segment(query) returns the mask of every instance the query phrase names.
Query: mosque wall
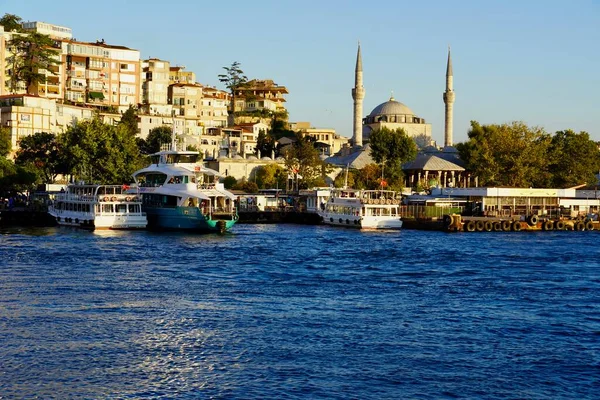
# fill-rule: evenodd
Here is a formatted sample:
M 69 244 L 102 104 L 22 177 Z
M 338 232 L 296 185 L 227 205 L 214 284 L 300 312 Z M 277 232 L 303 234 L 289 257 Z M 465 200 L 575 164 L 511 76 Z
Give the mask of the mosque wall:
M 238 159 L 221 158 L 211 161 L 207 161 L 207 166 L 219 172 L 223 177 L 232 176 L 238 180 L 238 181 L 244 178 L 248 181 L 254 181 L 257 173 L 260 167 L 270 164 L 275 163 L 284 169 L 284 163 L 283 161 L 267 159 Z

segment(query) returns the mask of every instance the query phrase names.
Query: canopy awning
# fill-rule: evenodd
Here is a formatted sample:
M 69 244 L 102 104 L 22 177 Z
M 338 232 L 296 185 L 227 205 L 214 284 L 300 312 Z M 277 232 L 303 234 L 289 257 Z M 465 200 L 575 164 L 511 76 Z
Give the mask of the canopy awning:
M 91 99 L 97 99 L 102 100 L 105 98 L 102 92 L 100 92 L 90 91 L 88 94 L 88 98 Z

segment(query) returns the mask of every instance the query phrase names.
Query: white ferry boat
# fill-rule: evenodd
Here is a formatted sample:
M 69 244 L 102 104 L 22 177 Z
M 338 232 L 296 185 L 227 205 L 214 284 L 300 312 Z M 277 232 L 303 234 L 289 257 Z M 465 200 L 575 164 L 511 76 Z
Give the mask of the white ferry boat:
M 401 197 L 399 193 L 389 190 L 367 190 L 345 189 L 333 189 L 330 194 L 329 198 L 320 213 L 323 219 L 323 223 L 329 225 L 349 227 L 361 229 L 400 229 L 402 225 L 400 210 Z
M 54 217 L 59 225 L 78 227 L 88 229 L 144 229 L 147 225 L 146 215 L 142 211 L 141 197 L 136 194 L 126 193 L 127 187 L 119 185 L 103 185 L 78 183 L 67 185 L 66 191 L 56 194 L 54 201 L 49 205 L 48 213 Z
M 224 232 L 230 229 L 238 220 L 237 210 L 234 203 L 235 195 L 225 189 L 223 184 L 218 182 L 220 176 L 217 172 L 198 163 L 199 153 L 195 151 L 164 150 L 151 155 L 152 164 L 145 168 L 137 171 L 133 175 L 137 189 L 142 196 L 143 209 L 148 218 L 148 225 L 149 229 L 194 231 L 201 232 Z

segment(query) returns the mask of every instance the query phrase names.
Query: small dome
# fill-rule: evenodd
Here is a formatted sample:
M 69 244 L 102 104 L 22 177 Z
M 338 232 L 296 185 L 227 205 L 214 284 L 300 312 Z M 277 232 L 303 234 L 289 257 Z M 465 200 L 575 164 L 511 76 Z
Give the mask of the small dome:
M 458 153 L 458 150 L 453 146 L 445 146 L 442 151 L 445 153 Z
M 265 156 L 260 159 L 262 160 L 271 160 L 271 158 L 266 156 Z
M 369 117 L 383 116 L 392 115 L 408 115 L 413 116 L 415 115 L 411 109 L 404 104 L 397 101 L 391 96 L 390 100 L 375 107 L 369 115 Z
M 234 156 L 233 159 L 242 159 L 244 158 L 240 155 L 238 154 Z
M 251 155 L 247 157 L 247 160 L 257 160 L 257 157 L 253 155 Z

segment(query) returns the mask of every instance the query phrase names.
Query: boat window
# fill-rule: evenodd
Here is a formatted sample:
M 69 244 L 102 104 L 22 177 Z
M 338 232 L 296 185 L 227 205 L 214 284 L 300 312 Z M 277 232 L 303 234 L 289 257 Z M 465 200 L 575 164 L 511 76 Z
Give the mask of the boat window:
M 112 213 L 114 212 L 113 208 L 113 204 L 103 204 L 102 207 L 102 212 L 105 213 Z
M 119 213 L 126 213 L 127 211 L 127 205 L 125 204 L 117 204 L 117 207 L 116 212 Z
M 182 163 L 196 163 L 198 158 L 198 154 L 180 154 L 175 156 L 175 162 Z
M 139 175 L 136 177 L 139 187 L 157 187 L 161 185 L 165 182 L 167 175 L 162 173 L 152 173 L 144 175 Z
M 135 204 L 129 204 L 129 210 L 128 208 L 129 213 L 138 213 L 140 212 L 139 207 L 139 205 Z
M 158 155 L 155 155 L 151 156 L 151 163 L 154 164 L 159 164 L 160 158 L 160 156 Z

